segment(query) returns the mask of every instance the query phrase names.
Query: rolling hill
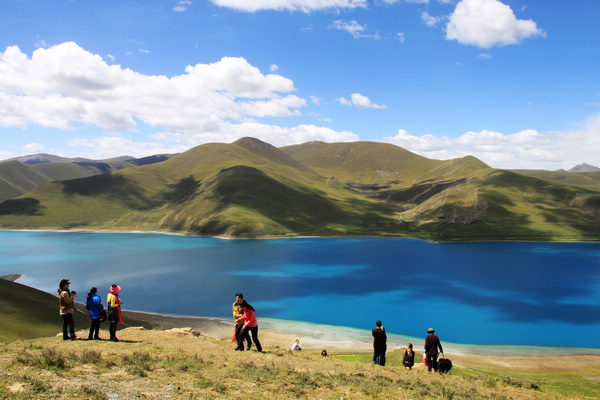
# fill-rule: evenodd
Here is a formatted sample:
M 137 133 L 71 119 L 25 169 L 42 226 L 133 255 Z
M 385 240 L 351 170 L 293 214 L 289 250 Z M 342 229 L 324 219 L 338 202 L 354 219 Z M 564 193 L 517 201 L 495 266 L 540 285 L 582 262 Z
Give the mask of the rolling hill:
M 212 143 L 199 146 L 163 162 L 84 178 L 47 183 L 19 197 L 0 203 L 0 227 L 9 228 L 103 229 L 114 230 L 157 230 L 240 237 L 304 235 L 379 235 L 408 236 L 437 240 L 598 240 L 600 233 L 600 191 L 587 187 L 561 184 L 509 171 L 493 169 L 473 157 L 448 160 L 433 160 L 422 157 L 390 144 L 365 142 L 331 143 L 312 142 L 279 149 L 254 138 L 243 138 L 231 144 Z
M 164 161 L 173 156 L 165 154 L 146 157 L 138 159 L 131 157 L 121 157 L 108 160 L 97 161 L 79 158 L 69 159 L 45 154 L 30 155 L 0 162 L 0 202 L 23 194 L 46 182 L 79 178 L 111 172 L 127 168 L 155 163 Z

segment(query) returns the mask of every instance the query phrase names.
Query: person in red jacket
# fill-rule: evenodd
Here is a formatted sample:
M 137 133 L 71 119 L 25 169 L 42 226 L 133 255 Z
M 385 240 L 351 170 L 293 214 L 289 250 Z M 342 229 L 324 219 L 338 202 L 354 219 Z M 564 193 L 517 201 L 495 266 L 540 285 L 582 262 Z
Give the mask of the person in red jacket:
M 437 361 L 438 355 L 438 349 L 439 347 L 439 352 L 443 354 L 443 350 L 439 338 L 434 334 L 435 330 L 433 328 L 429 328 L 427 332 L 429 333 L 425 341 L 425 351 L 427 355 L 427 362 L 428 372 L 431 372 L 432 367 L 436 372 L 438 369 Z
M 243 314 L 241 318 L 244 323 L 241 330 L 241 336 L 242 338 L 245 332 L 249 331 L 252 335 L 252 340 L 256 346 L 257 351 L 262 352 L 262 347 L 260 342 L 258 338 L 258 325 L 257 320 L 254 313 L 254 309 L 246 300 L 242 300 L 241 306 L 243 310 Z

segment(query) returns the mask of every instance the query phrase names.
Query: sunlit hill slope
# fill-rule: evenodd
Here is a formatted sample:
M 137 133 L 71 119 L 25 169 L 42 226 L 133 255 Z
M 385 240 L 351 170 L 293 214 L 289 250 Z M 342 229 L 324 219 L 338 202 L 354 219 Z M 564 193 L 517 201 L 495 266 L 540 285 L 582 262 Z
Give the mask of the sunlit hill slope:
M 47 183 L 19 197 L 0 203 L 0 226 L 7 228 L 107 229 L 114 230 L 157 230 L 242 237 L 273 235 L 383 235 L 418 237 L 435 240 L 597 240 L 600 235 L 600 192 L 594 188 L 558 183 L 509 171 L 492 169 L 474 157 L 440 161 L 422 157 L 390 144 L 365 142 L 329 144 L 314 142 L 279 149 L 253 138 L 243 138 L 232 144 L 204 144 L 163 162 L 85 178 Z

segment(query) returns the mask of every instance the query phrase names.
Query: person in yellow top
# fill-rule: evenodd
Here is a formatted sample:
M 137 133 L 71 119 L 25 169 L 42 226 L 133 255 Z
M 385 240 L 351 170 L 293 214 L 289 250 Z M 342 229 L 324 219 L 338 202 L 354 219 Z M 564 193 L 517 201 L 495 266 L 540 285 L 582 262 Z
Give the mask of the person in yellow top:
M 248 330 L 244 330 L 242 333 L 242 329 L 244 322 L 241 318 L 243 315 L 243 310 L 241 305 L 243 301 L 243 293 L 237 293 L 235 302 L 234 302 L 232 307 L 233 311 L 233 315 L 235 322 L 235 332 L 234 336 L 238 344 L 235 350 L 244 351 L 243 340 L 245 339 L 247 343 L 247 350 L 250 350 L 252 343 Z
M 108 319 L 110 323 L 109 331 L 110 333 L 110 341 L 116 342 L 120 341 L 116 338 L 117 325 L 119 322 L 123 323 L 121 316 L 121 307 L 122 301 L 119 299 L 118 294 L 121 290 L 119 286 L 113 283 L 107 296 L 108 312 Z

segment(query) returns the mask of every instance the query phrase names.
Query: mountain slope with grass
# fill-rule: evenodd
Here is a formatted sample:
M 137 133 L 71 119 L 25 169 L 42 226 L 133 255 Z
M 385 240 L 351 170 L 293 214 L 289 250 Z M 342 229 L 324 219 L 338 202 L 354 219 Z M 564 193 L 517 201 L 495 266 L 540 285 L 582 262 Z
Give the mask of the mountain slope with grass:
M 0 202 L 23 194 L 47 182 L 80 178 L 107 173 L 137 166 L 151 164 L 164 161 L 173 156 L 164 154 L 137 159 L 132 157 L 123 157 L 101 161 L 81 159 L 70 159 L 49 155 L 26 156 L 11 160 L 0 162 Z
M 377 235 L 408 236 L 434 240 L 599 240 L 600 233 L 600 192 L 590 187 L 563 185 L 534 177 L 491 168 L 474 157 L 446 160 L 430 160 L 390 144 L 365 142 L 329 144 L 314 142 L 279 149 L 254 138 L 243 138 L 232 144 L 211 143 L 199 146 L 163 162 L 85 178 L 48 183 L 19 197 L 0 203 L 0 226 L 6 228 L 32 228 L 114 230 L 156 230 L 239 237 L 306 235 Z

